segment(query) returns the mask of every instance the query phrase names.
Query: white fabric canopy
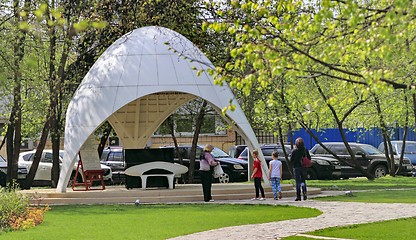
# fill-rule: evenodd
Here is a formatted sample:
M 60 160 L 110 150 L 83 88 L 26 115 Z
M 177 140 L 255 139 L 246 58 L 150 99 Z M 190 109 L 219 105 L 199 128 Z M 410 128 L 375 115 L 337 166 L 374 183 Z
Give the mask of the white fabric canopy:
M 124 35 L 114 43 L 103 53 L 84 78 L 74 95 L 68 107 L 66 116 L 64 148 L 65 152 L 58 185 L 57 192 L 66 192 L 66 187 L 76 160 L 76 155 L 91 134 L 104 122 L 108 120 L 115 130 L 125 148 L 143 148 L 153 133 L 167 117 L 183 104 L 197 97 L 204 99 L 210 103 L 218 112 L 229 105 L 231 100 L 236 107 L 236 111 L 228 111 L 224 119 L 243 137 L 250 148 L 259 148 L 259 144 L 253 131 L 227 84 L 215 85 L 210 75 L 205 71 L 197 77 L 197 70 L 204 70 L 214 68 L 212 64 L 198 48 L 183 36 L 171 30 L 161 27 L 150 26 L 137 29 Z M 266 162 L 263 162 L 263 173 L 267 170 Z

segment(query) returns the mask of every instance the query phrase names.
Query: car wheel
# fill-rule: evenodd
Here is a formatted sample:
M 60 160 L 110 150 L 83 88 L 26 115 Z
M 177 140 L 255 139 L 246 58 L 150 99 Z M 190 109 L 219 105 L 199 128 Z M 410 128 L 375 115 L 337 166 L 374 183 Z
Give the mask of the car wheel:
M 387 168 L 383 165 L 378 165 L 374 168 L 373 173 L 374 177 L 377 178 L 386 176 L 387 172 Z
M 314 170 L 310 168 L 308 170 L 307 168 L 306 179 L 308 180 L 312 180 L 317 179 L 317 175 L 315 171 L 316 170 Z
M 230 182 L 230 178 L 228 174 L 226 173 L 224 173 L 220 175 L 219 180 L 220 183 L 228 183 Z

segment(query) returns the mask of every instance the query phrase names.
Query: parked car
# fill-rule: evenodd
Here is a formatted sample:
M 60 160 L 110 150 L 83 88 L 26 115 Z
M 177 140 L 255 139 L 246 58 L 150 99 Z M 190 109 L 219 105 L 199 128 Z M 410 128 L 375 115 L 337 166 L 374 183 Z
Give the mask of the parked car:
M 267 145 L 261 145 L 260 147 L 267 164 L 267 166 L 272 159 L 272 155 L 273 151 L 277 151 L 279 155 L 278 159 L 282 162 L 282 175 L 283 173 L 282 179 L 289 179 L 293 178 L 288 168 L 288 165 L 284 156 L 283 151 L 283 150 L 280 145 L 274 144 L 271 144 Z M 237 158 L 245 161 L 248 161 L 249 148 L 248 150 L 247 146 L 241 153 Z M 291 153 L 291 149 L 286 147 L 286 151 L 289 155 Z
M 243 150 L 244 152 L 244 149 L 248 146 L 246 145 L 236 145 L 231 147 L 230 146 L 229 152 L 229 156 L 233 157 L 234 158 L 238 158 L 240 155 Z
M 330 157 L 315 156 L 311 155 L 312 163 L 312 167 L 307 169 L 307 180 L 318 179 L 327 179 L 338 178 L 341 173 L 341 168 L 338 160 L 334 158 Z M 272 160 L 272 156 L 273 151 L 277 151 L 279 155 L 278 159 L 282 162 L 283 169 L 282 170 L 283 175 L 282 178 L 285 179 L 291 179 L 292 176 L 289 170 L 288 165 L 284 156 L 283 149 L 281 145 L 275 144 L 269 144 L 265 145 L 261 145 L 260 147 L 263 154 L 265 158 L 267 165 Z M 248 149 L 247 147 L 240 155 L 239 158 L 240 159 L 247 161 Z M 286 153 L 290 155 L 292 150 L 287 144 L 285 147 Z
M 121 147 L 107 147 L 107 148 L 103 150 L 103 152 L 101 156 L 100 163 L 107 166 L 111 168 L 113 176 L 113 181 L 118 183 L 122 183 L 125 182 L 125 172 L 124 174 L 126 164 L 125 163 L 123 152 L 123 148 Z
M 224 175 L 217 180 L 222 183 L 248 181 L 248 165 L 246 161 L 242 161 L 238 159 L 233 158 L 226 153 L 222 150 L 214 146 L 214 149 L 211 153 L 215 159 L 219 161 L 224 172 Z M 189 170 L 188 172 L 192 170 L 189 168 L 190 160 L 190 155 L 191 145 L 185 145 L 183 146 L 179 146 L 179 152 L 183 159 L 183 165 L 187 166 Z M 200 181 L 199 171 L 199 162 L 203 155 L 203 146 L 198 145 L 196 151 L 195 165 L 194 172 L 194 177 L 195 181 Z M 174 159 L 175 163 L 179 163 L 178 152 L 174 151 L 175 157 Z M 165 146 L 162 148 L 174 148 L 174 146 Z M 187 172 L 184 177 L 185 181 L 188 179 Z
M 0 186 L 6 187 L 7 173 L 7 160 L 0 156 Z M 28 172 L 26 167 L 23 165 L 19 164 L 18 167 L 18 176 L 17 183 L 21 184 L 26 178 Z
M 413 166 L 413 175 L 416 176 L 416 141 L 405 141 L 404 157 L 409 159 L 411 162 Z M 391 141 L 392 146 L 394 155 L 400 156 L 403 142 L 401 140 L 399 141 Z M 384 145 L 385 144 L 381 143 L 380 144 L 378 147 L 379 150 L 383 152 L 385 152 L 384 149 Z
M 376 148 L 368 144 L 356 143 L 349 143 L 356 158 L 359 164 L 366 170 L 376 178 L 386 176 L 384 175 L 388 174 L 389 166 L 384 154 Z M 340 158 L 349 163 L 353 164 L 351 161 L 351 157 L 346 148 L 343 142 L 324 142 L 325 146 L 333 152 Z M 356 169 L 348 165 L 341 162 L 341 178 L 359 177 L 364 175 Z M 328 152 L 321 146 L 317 143 L 310 151 L 314 156 L 318 156 L 331 157 L 332 155 Z M 406 158 L 403 163 L 403 170 L 398 174 L 407 176 L 412 174 L 413 167 L 410 162 L 410 160 Z M 396 160 L 396 166 L 398 166 L 398 160 Z
M 35 185 L 47 185 L 51 182 L 52 159 L 52 150 L 47 150 L 45 149 L 42 154 L 41 159 L 39 163 L 38 169 L 35 175 L 34 181 Z M 21 152 L 19 155 L 19 164 L 26 166 L 28 172 L 33 162 L 34 155 L 36 150 L 30 150 L 32 151 Z M 101 167 L 104 171 L 104 180 L 107 182 L 112 182 L 112 173 L 111 168 L 101 164 Z M 62 162 L 64 151 L 61 150 L 59 153 L 60 165 Z M 77 168 L 77 163 L 75 163 L 73 172 L 71 176 L 74 176 Z M 83 179 L 79 179 L 79 181 L 81 180 Z

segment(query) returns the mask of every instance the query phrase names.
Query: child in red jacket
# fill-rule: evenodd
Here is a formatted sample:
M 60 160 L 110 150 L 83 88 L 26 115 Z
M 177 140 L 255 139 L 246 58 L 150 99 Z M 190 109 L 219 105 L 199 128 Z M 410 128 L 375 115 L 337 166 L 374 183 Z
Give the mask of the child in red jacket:
M 253 172 L 251 176 L 254 180 L 254 184 L 256 193 L 256 197 L 251 200 L 265 200 L 265 197 L 264 190 L 261 183 L 262 179 L 262 173 L 261 162 L 258 157 L 258 150 L 254 150 L 253 153 L 254 160 L 253 167 Z M 263 196 L 259 198 L 259 192 L 261 192 L 261 196 Z

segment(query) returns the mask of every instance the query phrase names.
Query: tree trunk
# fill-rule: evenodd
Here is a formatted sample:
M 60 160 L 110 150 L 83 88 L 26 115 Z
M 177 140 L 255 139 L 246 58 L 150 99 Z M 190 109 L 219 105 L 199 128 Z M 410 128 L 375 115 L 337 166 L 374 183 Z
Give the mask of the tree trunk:
M 0 150 L 1 150 L 6 142 L 6 138 L 7 139 L 5 136 L 2 140 L 1 144 L 0 145 Z
M 24 187 L 26 189 L 30 189 L 33 184 L 34 179 L 41 159 L 42 153 L 46 144 L 47 139 L 50 128 L 50 119 L 51 118 L 47 117 L 42 132 L 40 140 L 36 148 L 36 150 L 31 167 L 27 176 L 26 179 Z
M 400 172 L 402 167 L 403 162 L 403 158 L 405 150 L 405 143 L 407 136 L 409 121 L 409 112 L 407 108 L 406 107 L 405 121 L 403 138 L 401 151 L 399 156 L 399 165 L 396 171 L 396 174 Z M 404 94 L 404 98 L 405 106 L 409 105 L 408 104 L 408 99 L 406 95 L 407 94 Z
M 176 151 L 176 155 L 178 158 L 179 164 L 182 164 L 183 166 L 183 156 L 180 151 L 177 139 L 175 135 L 174 125 L 174 121 L 171 114 L 167 119 L 167 124 L 169 128 L 169 131 L 171 135 L 172 139 L 174 143 L 174 151 Z M 182 174 L 181 177 L 182 182 L 186 183 L 185 182 L 186 174 Z M 188 177 L 190 172 L 188 168 Z M 189 180 L 189 177 L 188 178 Z
M 17 174 L 17 169 L 14 169 L 14 158 L 13 160 L 14 146 L 13 142 L 14 136 L 14 125 L 15 127 L 14 120 L 14 112 L 12 111 L 9 123 L 8 123 L 6 135 L 6 143 L 7 161 L 7 165 L 9 166 L 7 169 L 6 183 L 8 184 L 12 182 L 14 178 L 15 180 L 16 178 L 12 176 Z
M 183 157 L 181 153 L 180 155 L 179 147 L 176 136 L 175 135 L 174 126 L 174 122 L 172 116 L 170 116 L 167 118 L 167 122 L 171 136 L 174 143 L 176 153 L 177 151 L 178 160 L 180 164 L 183 164 Z
M 412 94 L 413 102 L 413 108 L 414 120 L 416 124 L 416 93 L 414 93 Z
M 382 113 L 380 102 L 378 97 L 376 94 L 372 94 L 374 98 L 376 106 L 378 116 L 383 138 L 384 149 L 389 151 L 385 151 L 385 155 L 389 165 L 390 170 L 389 171 L 391 176 L 395 177 L 395 171 L 394 152 L 391 143 L 389 133 L 388 135 L 387 129 Z
M 51 136 L 52 148 L 52 158 L 51 181 L 51 187 L 55 188 L 59 179 L 59 143 L 58 115 L 58 90 L 59 92 L 58 82 L 55 65 L 56 55 L 56 30 L 55 25 L 51 25 L 53 26 L 49 26 L 50 47 L 49 48 L 49 85 L 50 97 L 49 101 L 50 123 Z M 48 9 L 49 22 L 55 22 L 55 18 L 51 13 L 50 9 Z M 55 7 L 55 1 L 51 0 L 51 8 Z M 58 145 L 56 144 L 58 140 Z
M 276 127 L 278 128 L 279 139 L 279 143 L 282 148 L 283 153 L 286 160 L 287 166 L 290 173 L 293 179 L 294 176 L 293 171 L 293 166 L 289 158 L 289 153 L 286 152 L 286 147 L 285 149 L 284 143 L 282 129 L 281 125 L 280 124 Z
M 52 132 L 51 136 L 52 144 L 52 158 L 51 183 L 52 188 L 56 188 L 58 184 L 60 172 L 60 160 L 59 156 L 60 144 L 60 140 L 59 123 L 55 116 L 52 120 Z
M 20 65 L 24 56 L 24 44 L 26 37 L 26 30 L 17 30 L 17 40 L 14 46 L 13 75 L 14 80 L 13 95 L 13 105 L 9 120 L 7 127 L 7 131 L 6 135 L 7 139 L 7 157 L 8 165 L 6 182 L 11 183 L 13 179 L 17 179 L 18 175 L 18 161 L 21 143 L 21 119 L 22 115 L 21 102 L 21 78 Z M 20 14 L 22 10 L 19 7 L 20 0 L 13 0 L 13 8 L 14 20 L 17 28 L 21 21 L 27 21 L 27 16 L 21 16 Z M 25 0 L 23 10 L 28 12 L 31 4 L 31 0 Z
M 51 132 L 53 155 L 52 180 L 52 187 L 56 187 L 58 183 L 59 179 L 60 169 L 59 152 L 60 146 L 60 140 L 62 128 L 62 118 L 61 120 L 62 112 L 63 90 L 64 81 L 65 77 L 65 68 L 69 54 L 71 46 L 71 40 L 73 36 L 73 30 L 71 25 L 66 29 L 64 41 L 63 49 L 56 77 L 50 79 L 52 88 L 51 91 L 51 109 L 53 109 L 53 113 L 51 117 L 52 124 L 51 125 Z M 51 41 L 54 41 L 53 50 L 51 47 L 51 53 L 53 52 L 55 55 L 55 47 L 56 36 L 54 27 L 52 27 L 51 37 Z M 66 6 L 64 15 L 67 16 L 67 21 L 70 22 L 70 11 L 72 6 Z M 52 14 L 51 19 L 55 20 Z M 54 6 L 54 1 L 52 1 L 52 6 Z M 56 78 L 56 82 L 52 81 Z M 55 70 L 50 72 L 55 73 Z
M 205 114 L 205 109 L 207 105 L 207 101 L 203 100 L 201 107 L 196 119 L 194 135 L 193 136 L 192 144 L 190 152 L 190 157 L 189 178 L 189 183 L 193 183 L 194 177 L 194 173 L 193 169 L 197 170 L 199 169 L 195 169 L 195 158 L 200 156 L 196 156 L 196 148 L 198 141 L 199 136 Z
M 402 145 L 399 156 L 399 165 L 395 173 L 396 174 L 400 172 L 402 168 L 404 152 L 405 152 L 405 143 L 407 135 L 408 130 L 407 123 L 406 126 L 404 128 L 404 132 L 403 136 Z
M 285 157 L 289 171 L 292 177 L 294 176 L 293 171 L 293 165 L 290 160 L 289 155 L 291 153 L 286 153 L 286 149 L 284 146 L 283 136 L 281 124 L 279 124 L 278 127 L 278 131 L 280 144 L 282 147 L 283 153 L 285 154 L 284 158 Z M 277 91 L 278 94 L 284 107 L 284 111 L 286 115 L 287 118 L 289 118 L 291 110 L 288 106 L 284 93 L 285 87 L 284 81 L 281 81 L 280 87 L 280 91 Z M 291 145 L 291 149 L 293 149 L 293 138 L 292 125 L 289 121 L 288 123 L 289 141 Z
M 102 154 L 105 147 L 107 141 L 110 135 L 113 128 L 112 128 L 111 124 L 107 121 L 105 124 L 105 128 L 103 132 L 103 135 L 101 136 L 99 144 L 97 150 L 99 158 L 101 159 Z
M 360 165 L 355 156 L 348 142 L 344 132 L 343 129 L 343 120 L 345 120 L 348 115 L 352 113 L 353 110 L 361 104 L 364 102 L 360 101 L 356 103 L 347 111 L 346 112 L 343 118 L 339 118 L 337 113 L 333 106 L 329 103 L 327 96 L 324 93 L 322 89 L 315 78 L 314 79 L 314 83 L 317 88 L 318 91 L 322 98 L 325 102 L 327 106 L 330 110 L 333 116 L 338 128 L 340 134 L 346 148 L 351 158 L 351 163 L 348 162 L 341 159 L 335 154 L 331 151 L 325 147 L 323 148 L 326 150 L 339 160 L 341 162 L 352 167 L 353 167 L 361 173 L 370 180 L 374 180 L 374 176 L 367 171 Z M 311 132 L 309 128 L 308 134 L 312 134 L 312 130 Z M 317 142 L 321 144 L 322 147 L 324 145 L 318 140 Z M 314 137 L 316 141 L 317 137 Z

